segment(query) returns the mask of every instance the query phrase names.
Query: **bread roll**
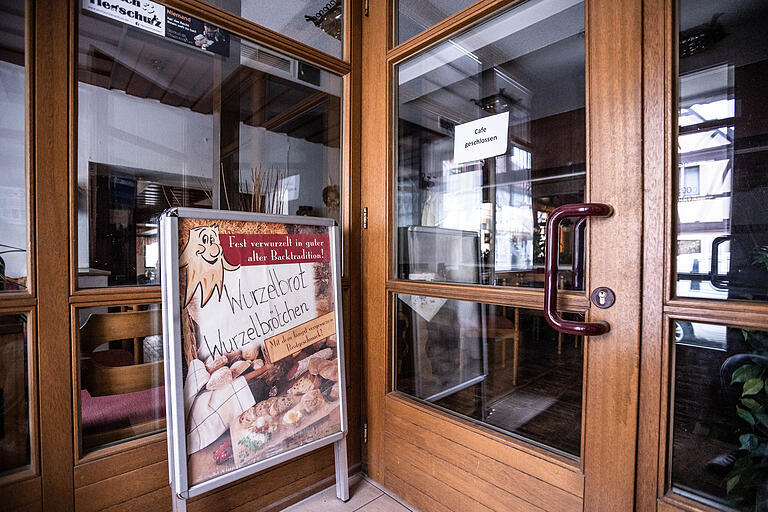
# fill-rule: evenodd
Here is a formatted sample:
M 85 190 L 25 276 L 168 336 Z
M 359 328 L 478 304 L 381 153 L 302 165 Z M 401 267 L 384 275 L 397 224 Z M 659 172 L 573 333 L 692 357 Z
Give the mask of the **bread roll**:
M 206 386 L 207 389 L 213 391 L 221 389 L 232 383 L 233 379 L 232 372 L 228 367 L 224 366 L 215 371 L 211 376 Z
M 227 365 L 228 364 L 228 360 L 226 356 L 221 355 L 216 357 L 210 356 L 204 363 L 206 368 L 208 372 L 212 374 L 219 369 Z

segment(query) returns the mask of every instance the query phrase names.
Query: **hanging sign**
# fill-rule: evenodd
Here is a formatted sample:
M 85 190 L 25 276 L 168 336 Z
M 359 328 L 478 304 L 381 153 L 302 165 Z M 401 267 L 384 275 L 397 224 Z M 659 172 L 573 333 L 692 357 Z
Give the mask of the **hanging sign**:
M 225 57 L 229 57 L 229 34 L 216 26 L 204 21 L 149 0 L 83 0 L 82 4 L 84 9 L 143 30 L 174 40 L 186 45 L 195 47 L 201 50 L 221 55 Z
M 507 150 L 508 136 L 509 112 L 490 116 L 455 126 L 454 153 L 454 164 L 460 164 L 505 154 Z
M 334 220 L 179 208 L 166 211 L 161 218 L 161 246 L 167 409 L 171 484 L 177 499 L 189 498 L 325 445 L 336 443 L 337 493 L 341 499 L 348 499 L 345 434 L 346 418 L 339 264 L 338 228 Z

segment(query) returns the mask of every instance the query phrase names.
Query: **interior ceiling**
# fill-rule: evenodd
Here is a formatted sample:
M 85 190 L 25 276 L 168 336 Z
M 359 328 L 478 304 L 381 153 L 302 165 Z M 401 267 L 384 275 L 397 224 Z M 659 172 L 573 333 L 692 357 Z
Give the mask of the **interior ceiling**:
M 12 63 L 18 65 L 24 65 L 24 47 L 25 43 L 24 32 L 25 28 L 24 9 L 24 2 L 11 0 L 0 0 L 0 60 Z
M 110 90 L 120 90 L 131 96 L 156 100 L 165 105 L 187 108 L 195 112 L 208 115 L 213 113 L 215 85 L 212 55 L 138 29 L 84 12 L 80 18 L 79 35 L 78 75 L 79 81 Z M 254 126 L 262 126 L 318 92 L 310 87 L 239 64 L 239 51 L 233 51 L 233 56 L 222 60 L 223 83 L 221 88 L 222 110 L 236 110 L 240 122 Z M 285 133 L 317 143 L 338 145 L 339 120 L 327 119 L 327 108 L 311 108 L 295 111 L 293 117 L 278 125 L 272 123 L 269 128 L 272 132 Z M 340 101 L 333 96 L 320 92 L 326 101 Z M 238 38 L 232 37 L 232 46 L 237 48 Z

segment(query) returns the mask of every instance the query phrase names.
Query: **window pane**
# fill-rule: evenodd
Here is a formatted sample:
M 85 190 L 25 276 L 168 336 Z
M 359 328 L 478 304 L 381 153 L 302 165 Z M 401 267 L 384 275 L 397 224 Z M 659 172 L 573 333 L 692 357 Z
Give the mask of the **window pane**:
M 344 0 L 313 0 L 284 2 L 276 2 L 272 0 L 211 0 L 210 2 L 244 18 L 338 58 L 342 58 L 344 25 L 343 11 L 344 7 Z
M 397 45 L 405 41 L 445 19 L 473 3 L 475 0 L 397 0 Z
M 574 1 L 533 0 L 520 5 L 398 65 L 397 186 L 396 234 L 397 278 L 543 288 L 546 223 L 549 215 L 562 204 L 585 202 L 585 71 L 584 4 Z M 560 272 L 558 281 L 561 288 L 583 290 L 581 271 L 584 267 L 583 224 L 564 223 L 560 236 Z
M 84 288 L 158 283 L 158 246 L 156 216 L 170 206 L 182 206 L 341 218 L 341 78 L 297 59 L 264 48 L 169 8 L 165 9 L 166 35 L 135 27 L 86 9 L 81 10 L 79 27 L 78 198 L 78 285 Z
M 549 327 L 540 311 L 471 302 L 402 294 L 396 296 L 396 390 L 505 432 L 516 435 L 577 458 L 580 453 L 582 391 L 583 339 L 561 334 Z
M 78 309 L 80 384 L 80 423 L 83 454 L 101 446 L 165 430 L 165 410 L 162 325 L 160 304 L 84 308 Z
M 679 105 L 678 172 L 678 193 L 676 235 L 679 240 L 698 240 L 702 247 L 697 253 L 678 251 L 676 261 L 676 292 L 678 296 L 725 300 L 768 301 L 768 145 L 768 48 L 764 29 L 768 21 L 768 4 L 746 0 L 713 3 L 690 0 L 680 0 Z
M 728 326 L 678 320 L 673 322 L 675 350 L 672 462 L 672 487 L 723 508 L 730 507 L 747 511 L 764 510 L 768 502 L 768 467 L 765 462 L 768 451 L 768 391 L 765 380 L 768 376 L 768 332 L 742 329 Z
M 0 185 L 0 292 L 23 290 L 27 289 L 27 264 L 26 167 L 25 120 L 26 115 L 25 94 L 25 23 L 24 1 L 0 0 L 0 152 L 3 161 L 2 174 L 3 179 Z
M 20 314 L 0 314 L 0 476 L 22 469 L 31 464 L 30 433 L 30 423 L 28 359 L 26 315 Z

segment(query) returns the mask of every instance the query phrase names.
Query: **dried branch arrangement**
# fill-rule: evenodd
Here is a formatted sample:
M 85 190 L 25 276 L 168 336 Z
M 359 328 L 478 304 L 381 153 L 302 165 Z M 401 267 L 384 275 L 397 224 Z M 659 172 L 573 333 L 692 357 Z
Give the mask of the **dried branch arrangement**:
M 265 170 L 260 165 L 251 169 L 251 176 L 252 190 L 251 194 L 237 192 L 232 202 L 227 187 L 227 180 L 222 179 L 223 198 L 226 209 L 259 213 L 280 214 L 284 198 L 287 192 L 285 179 L 288 173 L 278 166 L 274 165 Z M 247 183 L 241 183 L 239 189 L 248 190 Z M 222 177 L 224 173 L 222 165 Z

